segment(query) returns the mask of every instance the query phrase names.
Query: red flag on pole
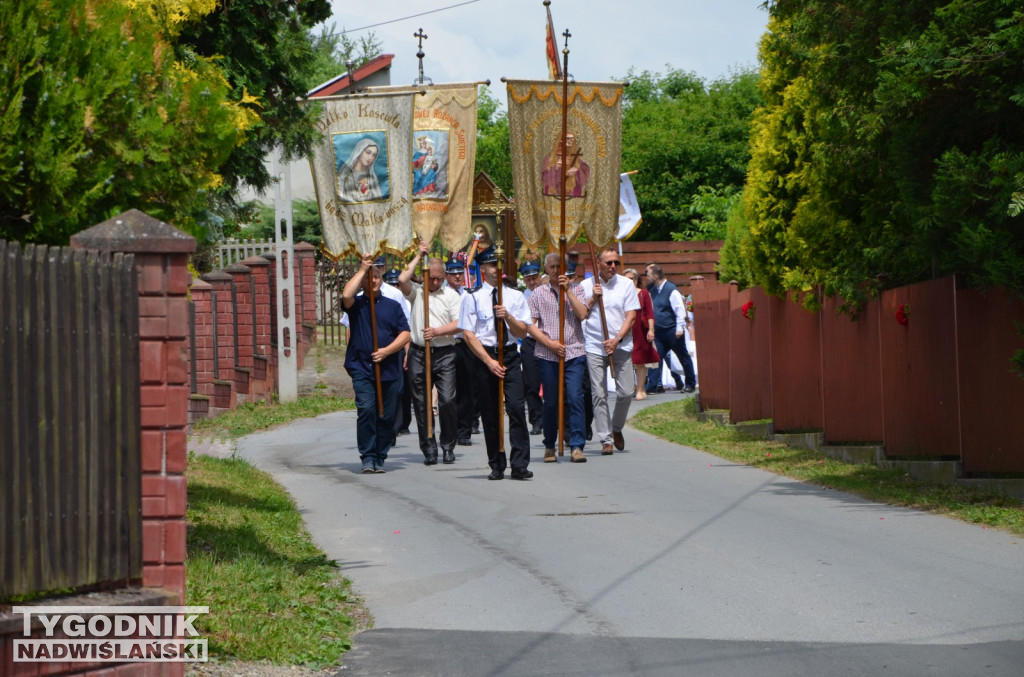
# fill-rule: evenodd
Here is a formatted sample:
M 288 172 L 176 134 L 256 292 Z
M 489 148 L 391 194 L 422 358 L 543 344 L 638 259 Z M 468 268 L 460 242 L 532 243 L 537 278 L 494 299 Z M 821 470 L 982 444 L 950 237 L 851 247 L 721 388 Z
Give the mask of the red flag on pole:
M 553 80 L 559 80 L 563 79 L 562 67 L 557 47 L 557 39 L 550 10 L 550 6 L 549 2 L 545 2 L 547 17 L 546 42 L 546 52 L 549 78 Z

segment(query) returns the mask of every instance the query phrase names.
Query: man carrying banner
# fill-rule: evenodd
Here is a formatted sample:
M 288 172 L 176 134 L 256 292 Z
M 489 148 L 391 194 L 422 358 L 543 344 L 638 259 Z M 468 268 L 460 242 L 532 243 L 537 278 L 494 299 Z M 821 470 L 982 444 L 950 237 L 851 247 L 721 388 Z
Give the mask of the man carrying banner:
M 543 438 L 545 450 L 544 462 L 557 462 L 555 446 L 558 438 L 558 409 L 559 391 L 563 386 L 559 381 L 559 359 L 565 358 L 564 380 L 565 400 L 569 423 L 568 439 L 571 450 L 570 462 L 583 463 L 587 460 L 583 453 L 586 423 L 582 396 L 583 380 L 586 374 L 586 362 L 584 336 L 581 322 L 590 315 L 585 295 L 580 285 L 571 284 L 569 276 L 560 273 L 560 254 L 550 252 L 545 258 L 545 269 L 549 277 L 549 284 L 537 287 L 531 296 L 529 306 L 533 323 L 526 329 L 537 342 L 535 353 L 543 385 Z M 566 306 L 564 327 L 559 326 L 559 288 L 565 291 Z
M 463 299 L 458 327 L 463 330 L 465 341 L 482 364 L 476 365 L 477 387 L 489 464 L 491 471 L 488 480 L 501 480 L 510 460 L 512 479 L 526 480 L 534 475 L 528 468 L 530 460 L 529 438 L 524 407 L 523 379 L 516 339 L 524 337 L 531 322 L 526 302 L 521 292 L 513 289 L 503 289 L 503 306 L 497 303 L 498 279 L 495 253 L 491 250 L 478 259 L 484 279 L 481 288 Z M 499 450 L 499 417 L 504 414 L 499 409 L 498 387 L 503 381 L 505 408 L 509 418 L 510 458 Z M 496 324 L 502 322 L 506 325 L 503 364 L 499 363 Z
M 458 425 L 456 393 L 456 351 L 454 335 L 457 329 L 461 299 L 458 293 L 443 284 L 445 280 L 443 263 L 435 258 L 428 259 L 426 284 L 429 289 L 429 326 L 424 326 L 424 298 L 423 285 L 413 285 L 412 280 L 413 272 L 429 249 L 426 241 L 421 241 L 419 250 L 399 277 L 399 287 L 411 305 L 411 343 L 409 348 L 408 367 L 420 446 L 425 465 L 435 465 L 438 459 L 437 442 L 432 435 L 428 438 L 427 416 L 433 417 L 433 411 L 427 411 L 426 340 L 431 344 L 431 375 L 438 394 L 437 408 L 440 425 L 440 439 L 443 463 L 450 464 L 455 462 L 454 450 Z
M 632 326 L 640 305 L 635 285 L 629 279 L 617 273 L 623 265 L 617 251 L 609 249 L 599 255 L 597 275 L 583 281 L 582 286 L 590 313 L 584 324 L 586 339 L 587 362 L 591 381 L 594 412 L 594 426 L 602 445 L 602 455 L 612 455 L 613 449 L 624 450 L 624 439 L 622 433 L 631 403 L 634 380 L 631 355 L 632 351 Z M 613 365 L 616 398 L 613 411 L 609 405 L 605 374 L 609 364 Z M 597 302 L 603 302 L 604 325 L 599 313 L 592 310 Z
M 357 411 L 357 441 L 363 473 L 385 473 L 384 464 L 394 439 L 394 421 L 401 387 L 402 369 L 400 353 L 410 339 L 409 325 L 399 304 L 381 294 L 382 276 L 371 255 L 364 255 L 360 267 L 343 288 L 342 306 L 350 321 L 351 339 L 346 351 L 345 366 L 353 382 Z M 381 347 L 374 351 L 373 324 L 371 317 L 371 300 L 367 294 L 356 295 L 364 285 L 366 275 L 372 275 L 372 291 L 376 320 L 376 341 Z M 382 412 L 378 411 L 374 365 L 380 366 L 380 383 L 383 406 Z

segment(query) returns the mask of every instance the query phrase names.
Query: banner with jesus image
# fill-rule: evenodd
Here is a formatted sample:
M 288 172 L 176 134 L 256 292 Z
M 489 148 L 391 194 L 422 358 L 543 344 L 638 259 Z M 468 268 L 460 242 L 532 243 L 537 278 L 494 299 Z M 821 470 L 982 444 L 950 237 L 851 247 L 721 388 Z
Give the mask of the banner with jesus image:
M 618 230 L 621 147 L 621 103 L 623 88 L 622 83 L 569 83 L 566 132 L 562 139 L 562 83 L 547 81 L 511 81 L 507 82 L 512 168 L 516 199 L 517 227 L 524 243 L 534 248 L 549 242 L 557 247 L 560 234 L 563 194 L 566 214 L 565 235 L 568 243 L 575 242 L 582 229 L 596 246 L 605 246 L 614 240 Z
M 325 137 L 310 162 L 316 190 L 323 231 L 322 250 L 327 257 L 336 260 L 349 255 L 374 254 L 386 251 L 401 256 L 407 256 L 413 248 L 412 215 L 412 170 L 408 160 L 412 146 L 413 99 L 411 94 L 396 94 L 384 96 L 332 97 L 323 99 L 324 111 L 318 127 Z

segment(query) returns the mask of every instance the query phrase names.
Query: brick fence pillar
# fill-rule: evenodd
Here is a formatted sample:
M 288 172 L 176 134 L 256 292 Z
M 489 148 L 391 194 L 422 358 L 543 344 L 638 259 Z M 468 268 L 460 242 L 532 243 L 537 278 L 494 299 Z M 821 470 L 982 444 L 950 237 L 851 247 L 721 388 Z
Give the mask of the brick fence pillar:
M 295 312 L 298 353 L 298 367 L 302 367 L 305 357 L 315 340 L 316 324 L 316 288 L 315 259 L 316 247 L 304 241 L 294 245 L 296 274 L 295 286 L 296 290 L 296 305 Z
M 270 263 L 261 256 L 252 256 L 241 262 L 251 270 L 250 281 L 252 292 L 252 318 L 255 341 L 253 348 L 253 399 L 269 400 L 270 394 L 274 389 L 273 372 L 270 367 L 271 337 L 271 289 L 269 277 L 271 269 Z
M 234 376 L 235 382 L 235 389 L 239 396 L 240 402 L 249 400 L 253 371 L 254 339 L 253 330 L 251 269 L 239 262 L 226 267 L 223 271 L 231 276 L 233 284 L 234 304 L 234 319 L 236 335 Z
M 215 345 L 214 378 L 214 392 L 211 413 L 220 413 L 219 410 L 232 409 L 237 406 L 237 398 L 235 390 L 235 319 L 232 298 L 232 276 L 222 271 L 215 271 L 204 275 L 200 278 L 211 285 L 214 299 L 212 306 Z
M 188 398 L 190 392 L 187 341 L 189 328 L 187 298 L 191 277 L 187 265 L 189 255 L 197 249 L 194 238 L 137 210 L 131 210 L 71 237 L 71 248 L 133 253 L 138 271 L 140 324 L 139 330 L 140 354 L 143 586 L 167 589 L 177 594 L 180 605 L 185 602 L 186 502 L 185 470 L 187 455 Z M 183 670 L 171 668 L 173 674 L 182 674 Z

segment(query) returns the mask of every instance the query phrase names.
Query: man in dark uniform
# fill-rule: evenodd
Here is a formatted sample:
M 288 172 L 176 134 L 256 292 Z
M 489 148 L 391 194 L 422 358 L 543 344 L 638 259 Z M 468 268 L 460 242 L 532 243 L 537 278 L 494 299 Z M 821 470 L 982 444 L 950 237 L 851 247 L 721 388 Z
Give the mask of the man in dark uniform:
M 532 336 L 527 335 L 522 341 L 521 348 L 521 353 L 526 402 L 531 435 L 539 435 L 543 434 L 541 419 L 542 419 L 543 403 L 540 393 L 541 381 L 535 355 L 536 341 Z M 527 302 L 539 283 L 540 264 L 535 261 L 528 261 L 521 266 L 520 270 L 527 288 L 524 294 Z
M 477 404 L 475 370 L 477 360 L 464 340 L 463 333 L 458 331 L 455 335 L 456 361 L 457 435 L 457 445 L 469 447 L 472 443 L 471 435 L 476 419 Z M 447 263 L 445 268 L 447 285 L 460 296 L 463 303 L 469 292 L 463 287 L 465 265 L 456 258 Z
M 530 460 L 530 444 L 524 407 L 523 379 L 516 339 L 526 335 L 526 328 L 531 322 L 530 314 L 523 294 L 515 289 L 503 289 L 503 304 L 497 304 L 497 286 L 500 282 L 497 274 L 496 259 L 492 252 L 478 258 L 484 279 L 481 288 L 463 299 L 458 327 L 463 330 L 464 339 L 481 363 L 477 365 L 477 395 L 480 401 L 483 430 L 491 471 L 488 480 L 501 480 L 510 462 L 512 479 L 525 480 L 534 476 L 528 468 Z M 499 450 L 499 418 L 504 414 L 499 410 L 498 397 L 499 379 L 503 379 L 504 386 L 505 408 L 509 418 L 510 458 Z M 496 327 L 504 324 L 503 363 L 499 363 Z

